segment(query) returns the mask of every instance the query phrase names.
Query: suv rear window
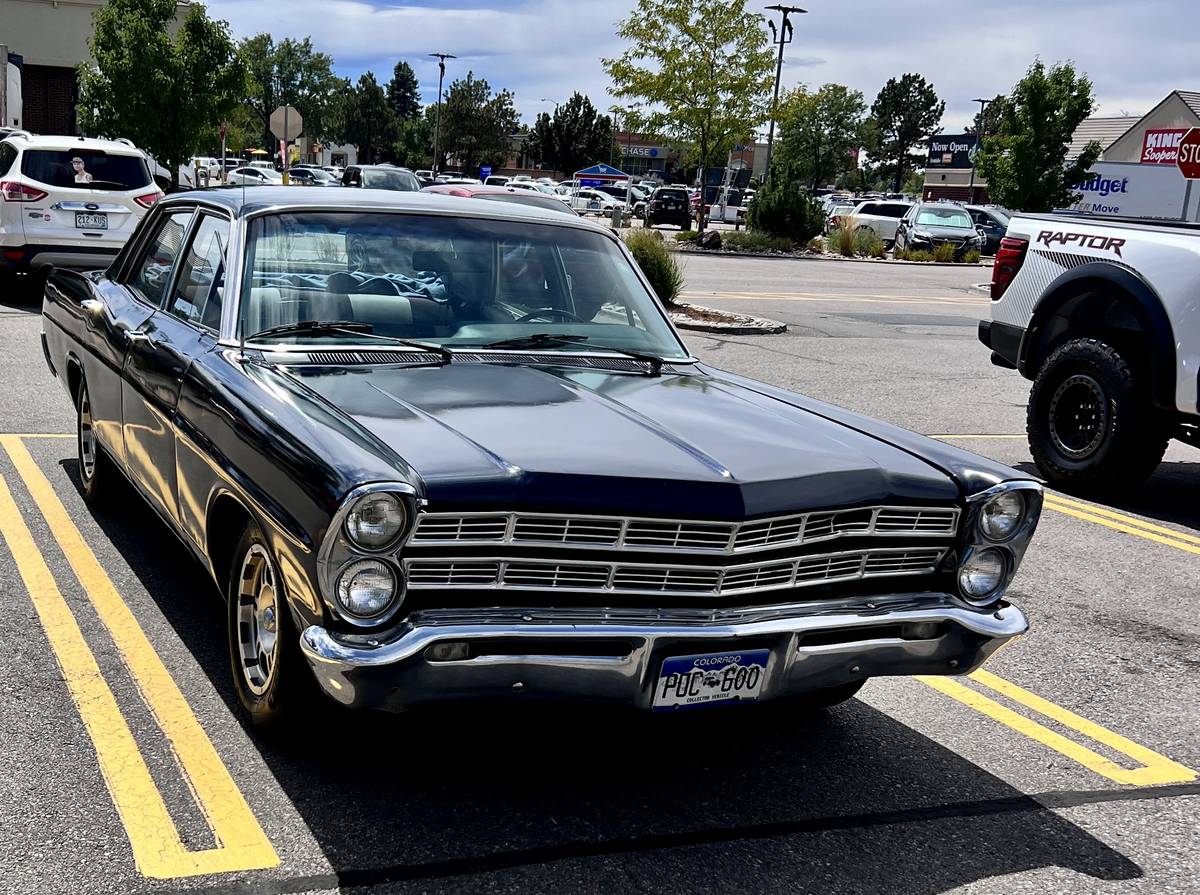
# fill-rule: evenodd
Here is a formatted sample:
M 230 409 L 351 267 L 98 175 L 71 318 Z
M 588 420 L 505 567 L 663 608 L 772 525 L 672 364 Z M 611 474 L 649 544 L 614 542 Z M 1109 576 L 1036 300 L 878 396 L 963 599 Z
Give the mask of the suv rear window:
M 76 188 L 118 191 L 140 189 L 151 185 L 150 173 L 142 156 L 107 153 L 101 150 L 79 148 L 74 150 L 27 149 L 22 155 L 21 170 L 24 175 L 41 183 L 62 188 Z
M 655 198 L 660 199 L 674 199 L 684 201 L 688 199 L 687 191 L 675 189 L 658 189 L 655 194 Z

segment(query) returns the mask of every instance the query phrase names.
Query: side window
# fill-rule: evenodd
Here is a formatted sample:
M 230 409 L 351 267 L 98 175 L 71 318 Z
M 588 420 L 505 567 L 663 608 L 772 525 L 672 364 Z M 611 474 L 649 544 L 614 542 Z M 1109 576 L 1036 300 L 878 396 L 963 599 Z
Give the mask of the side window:
M 170 212 L 160 220 L 157 230 L 143 249 L 130 273 L 127 284 L 146 301 L 155 306 L 161 305 L 170 275 L 181 250 L 183 237 L 193 214 L 191 209 Z
M 12 167 L 17 157 L 17 150 L 10 144 L 5 143 L 0 145 L 0 176 L 6 175 Z
M 167 307 L 168 312 L 183 319 L 215 331 L 219 328 L 224 285 L 224 261 L 230 222 L 214 215 L 204 215 L 185 254 L 172 298 Z

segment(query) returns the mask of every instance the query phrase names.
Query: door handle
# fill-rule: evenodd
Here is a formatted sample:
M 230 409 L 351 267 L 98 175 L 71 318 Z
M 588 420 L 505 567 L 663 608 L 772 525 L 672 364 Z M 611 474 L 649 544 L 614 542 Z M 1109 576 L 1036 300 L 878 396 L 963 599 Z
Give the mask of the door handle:
M 126 331 L 126 338 L 130 344 L 145 342 L 153 344 L 153 341 L 147 333 L 136 330 Z

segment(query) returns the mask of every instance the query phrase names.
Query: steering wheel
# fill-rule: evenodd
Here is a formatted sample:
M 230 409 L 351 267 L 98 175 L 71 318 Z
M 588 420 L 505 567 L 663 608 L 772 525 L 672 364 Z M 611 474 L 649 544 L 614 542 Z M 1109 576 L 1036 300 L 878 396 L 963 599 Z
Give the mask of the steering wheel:
M 530 322 L 540 317 L 550 316 L 573 322 L 586 323 L 587 321 L 571 312 L 562 309 L 546 307 L 534 310 L 518 318 L 516 322 L 521 323 Z

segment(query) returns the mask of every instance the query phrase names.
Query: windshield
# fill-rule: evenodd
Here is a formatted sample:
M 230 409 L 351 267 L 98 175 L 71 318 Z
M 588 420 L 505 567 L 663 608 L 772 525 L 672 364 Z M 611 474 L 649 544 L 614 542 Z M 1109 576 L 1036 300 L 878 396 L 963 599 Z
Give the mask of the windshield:
M 962 209 L 954 208 L 943 208 L 928 206 L 922 208 L 918 213 L 916 224 L 919 225 L 965 229 L 972 230 L 974 226 L 968 213 Z
M 361 173 L 362 185 L 366 188 L 405 191 L 418 191 L 422 188 L 416 176 L 407 171 L 393 170 L 363 169 Z
M 138 189 L 149 186 L 151 182 L 148 168 L 142 156 L 107 153 L 100 150 L 79 148 L 70 150 L 29 149 L 23 153 L 21 168 L 24 175 L 38 182 L 62 188 L 109 190 L 115 191 Z
M 453 347 L 480 346 L 499 340 L 522 339 L 539 333 L 583 337 L 587 341 L 547 345 L 548 350 L 589 351 L 607 346 L 680 360 L 688 356 L 624 254 L 608 236 L 575 227 L 512 221 L 379 212 L 296 212 L 266 215 L 253 220 L 248 233 L 239 325 L 247 339 L 262 330 L 301 321 L 351 321 L 369 326 L 373 335 L 435 342 Z M 263 339 L 278 343 L 320 344 L 375 342 L 371 337 L 336 331 L 280 333 Z

